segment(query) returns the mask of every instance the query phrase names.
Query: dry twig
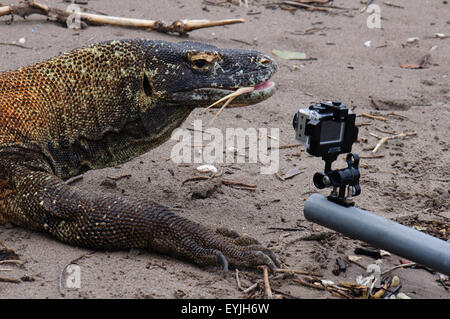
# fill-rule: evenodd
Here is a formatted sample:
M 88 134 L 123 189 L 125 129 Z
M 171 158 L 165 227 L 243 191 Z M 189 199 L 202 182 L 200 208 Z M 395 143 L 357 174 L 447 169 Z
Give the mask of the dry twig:
M 352 263 L 353 263 L 358 266 L 365 270 L 367 270 L 367 267 L 355 260 L 351 258 L 349 257 L 351 256 L 347 256 L 347 260 Z
M 302 279 L 298 278 L 293 278 L 292 281 L 301 285 L 312 288 L 320 290 L 325 290 L 325 287 L 322 285 L 310 283 Z
M 330 12 L 331 10 L 331 8 L 318 6 L 311 5 L 303 3 L 301 3 L 293 1 L 283 1 L 279 4 L 289 5 L 288 6 L 296 7 L 308 10 L 309 11 L 319 11 Z
M 373 115 L 371 114 L 363 113 L 359 115 L 367 118 L 374 119 L 386 122 L 388 122 L 388 119 L 387 119 L 383 117 Z
M 387 6 L 398 8 L 403 9 L 405 8 L 403 6 L 388 2 L 382 2 Z
M 238 182 L 225 179 L 222 179 L 222 184 L 230 186 L 230 185 L 234 185 L 239 186 L 250 188 L 256 188 L 257 186 L 257 185 L 242 183 L 243 182 Z
M 31 49 L 33 48 L 29 47 L 19 44 L 15 43 L 9 43 L 1 42 L 0 45 L 9 46 L 14 46 L 25 49 Z
M 0 260 L 0 265 L 3 264 L 10 264 L 13 263 L 11 264 L 21 265 L 21 267 L 24 263 L 23 261 L 19 260 L 2 260 L 1 262 Z
M 0 282 L 16 283 L 21 283 L 21 280 L 17 279 L 4 277 L 0 277 Z
M 11 15 L 11 21 L 15 14 L 24 18 L 32 14 L 40 14 L 48 17 L 53 21 L 66 25 L 68 18 L 74 15 L 79 15 L 81 23 L 85 25 L 112 25 L 125 27 L 145 29 L 149 31 L 156 31 L 164 33 L 177 33 L 185 35 L 188 32 L 198 29 L 246 22 L 244 19 L 208 20 L 188 20 L 186 19 L 178 20 L 168 25 L 159 20 L 153 20 L 126 18 L 94 14 L 84 12 L 74 13 L 45 5 L 34 1 L 25 1 L 17 5 L 12 5 L 0 7 L 0 16 Z
M 243 288 L 240 281 L 239 276 L 239 270 L 236 268 L 235 272 L 236 280 L 238 287 L 243 293 L 247 294 L 253 290 L 258 286 L 258 283 L 256 283 L 247 288 Z
M 235 272 L 235 276 L 238 287 L 241 291 L 243 291 L 246 289 L 242 288 L 241 283 L 239 277 L 239 271 L 236 267 Z
M 362 155 L 358 157 L 360 157 L 360 159 L 375 159 L 384 158 L 384 155 L 378 155 L 366 156 Z
M 263 271 L 263 275 L 265 291 L 265 294 L 268 299 L 272 299 L 273 297 L 272 291 L 271 291 L 269 279 L 268 274 L 268 267 L 266 266 L 260 266 L 257 268 L 261 268 Z
M 301 144 L 290 144 L 288 145 L 283 145 L 278 147 L 278 149 L 282 149 L 293 148 L 298 147 L 303 145 Z
M 362 126 L 372 125 L 372 122 L 370 121 L 366 121 L 368 122 L 363 122 L 356 124 L 357 127 Z
M 183 181 L 182 184 L 183 185 L 188 182 L 192 181 L 207 180 L 210 178 L 206 176 L 195 176 L 190 178 L 189 178 Z
M 410 263 L 397 265 L 381 273 L 382 277 L 383 276 L 387 274 L 396 269 L 402 268 L 413 267 L 411 266 L 416 266 L 417 264 L 413 262 Z
M 375 154 L 383 144 L 389 140 L 399 138 L 403 138 L 409 136 L 413 136 L 417 134 L 415 133 L 411 133 L 409 134 L 403 133 L 392 136 L 386 137 L 381 138 L 377 145 L 375 147 L 372 151 L 372 154 Z

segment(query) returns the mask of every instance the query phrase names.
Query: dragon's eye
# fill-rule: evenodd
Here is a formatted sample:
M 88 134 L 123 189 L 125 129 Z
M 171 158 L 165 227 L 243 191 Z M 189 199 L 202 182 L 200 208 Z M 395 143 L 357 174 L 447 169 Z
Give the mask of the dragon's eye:
M 196 67 L 201 69 L 207 66 L 208 62 L 207 60 L 203 59 L 198 59 L 194 61 L 194 64 Z
M 222 60 L 218 53 L 216 52 L 188 52 L 186 56 L 186 59 L 190 66 L 194 69 L 200 71 L 206 71 L 213 67 L 216 62 L 220 62 Z

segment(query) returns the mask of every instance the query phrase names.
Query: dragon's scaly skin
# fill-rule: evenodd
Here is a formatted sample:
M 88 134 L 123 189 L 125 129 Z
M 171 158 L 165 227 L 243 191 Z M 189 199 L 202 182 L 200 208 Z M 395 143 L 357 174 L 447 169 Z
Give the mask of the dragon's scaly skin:
M 276 68 L 270 58 L 255 51 L 224 49 L 193 42 L 172 43 L 160 41 L 134 40 L 122 40 L 106 42 L 79 49 L 31 66 L 0 74 L 0 222 L 8 221 L 25 227 L 47 232 L 67 243 L 99 249 L 145 248 L 186 258 L 200 265 L 220 264 L 226 269 L 228 262 L 241 266 L 255 266 L 263 263 L 274 269 L 277 260 L 273 254 L 254 240 L 225 229 L 212 230 L 174 214 L 167 209 L 150 201 L 131 201 L 125 198 L 87 194 L 65 184 L 64 180 L 92 169 L 110 166 L 125 162 L 155 147 L 168 139 L 172 131 L 180 125 L 195 107 L 204 107 L 241 86 L 255 86 L 268 80 Z M 274 92 L 273 85 L 269 85 L 237 98 L 234 104 L 241 105 L 252 104 L 265 99 Z

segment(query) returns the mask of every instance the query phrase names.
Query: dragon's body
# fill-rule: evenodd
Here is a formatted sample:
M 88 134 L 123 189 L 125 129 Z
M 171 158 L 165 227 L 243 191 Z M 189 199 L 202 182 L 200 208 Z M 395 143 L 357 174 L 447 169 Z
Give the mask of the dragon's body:
M 49 233 L 67 243 L 99 249 L 145 248 L 186 258 L 200 265 L 221 264 L 225 269 L 228 262 L 238 265 L 251 266 L 266 264 L 273 268 L 276 258 L 271 252 L 252 239 L 224 229 L 214 231 L 176 215 L 165 208 L 150 201 L 131 201 L 125 198 L 87 194 L 65 184 L 64 180 L 89 170 L 123 163 L 165 142 L 175 128 L 181 125 L 195 107 L 204 107 L 234 90 L 244 86 L 259 86 L 254 91 L 236 98 L 235 104 L 244 105 L 256 103 L 270 96 L 274 90 L 273 82 L 267 81 L 276 69 L 270 58 L 255 51 L 224 49 L 193 42 L 172 43 L 160 41 L 134 40 L 123 40 L 106 42 L 82 48 L 28 67 L 0 74 L 0 220 Z

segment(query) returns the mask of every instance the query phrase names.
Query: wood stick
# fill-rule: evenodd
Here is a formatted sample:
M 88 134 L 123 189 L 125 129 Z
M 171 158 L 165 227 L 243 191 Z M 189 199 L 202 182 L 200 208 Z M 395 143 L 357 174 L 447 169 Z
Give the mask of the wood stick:
M 236 267 L 235 274 L 236 280 L 238 287 L 242 292 L 247 294 L 248 293 L 254 289 L 258 286 L 258 283 L 256 283 L 247 288 L 243 288 L 240 281 L 239 276 L 239 271 Z
M 0 264 L 7 264 L 11 263 L 19 265 L 23 265 L 24 263 L 23 261 L 19 260 L 2 260 L 1 262 L 0 260 Z
M 409 136 L 413 136 L 417 134 L 416 133 L 404 134 L 406 133 L 402 133 L 392 136 L 388 137 L 384 137 L 380 139 L 380 140 L 373 150 L 372 149 L 372 154 L 375 154 L 383 144 L 387 141 L 391 139 L 401 138 Z
M 274 176 L 281 181 L 285 181 L 285 179 L 276 172 L 275 171 Z
M 25 49 L 31 49 L 33 48 L 29 47 L 19 44 L 15 43 L 9 43 L 1 42 L 0 45 L 9 46 L 14 46 Z
M 324 11 L 328 12 L 332 10 L 331 9 L 326 7 L 317 7 L 315 6 L 302 3 L 300 3 L 292 1 L 282 1 L 281 4 L 283 4 L 301 8 L 306 9 L 309 11 Z
M 241 187 L 243 186 L 236 188 L 234 189 L 245 190 L 252 191 L 256 191 L 256 188 L 248 187 Z
M 362 126 L 370 125 L 373 123 L 370 121 L 366 121 L 368 122 L 363 122 L 356 124 L 357 127 Z
M 185 34 L 191 31 L 203 28 L 228 25 L 238 23 L 245 23 L 244 19 L 207 20 L 203 19 L 192 19 L 194 20 L 182 19 L 178 20 L 169 25 L 165 24 L 159 20 L 151 20 L 119 17 L 88 13 L 84 12 L 74 13 L 55 8 L 33 1 L 26 1 L 17 5 L 13 5 L 0 7 L 0 16 L 9 14 L 14 15 L 18 15 L 24 18 L 32 14 L 39 14 L 49 16 L 55 21 L 65 25 L 69 17 L 78 15 L 83 23 L 94 25 L 112 25 L 124 27 L 139 28 L 146 29 L 149 31 L 157 31 L 165 33 L 174 33 Z
M 375 154 L 384 143 L 390 139 L 389 137 L 384 137 L 380 139 L 380 140 L 372 151 L 372 154 Z
M 353 260 L 347 256 L 347 260 L 352 263 L 353 263 L 358 266 L 365 270 L 367 270 L 367 267 L 355 260 Z
M 305 281 L 299 278 L 293 278 L 292 281 L 301 285 L 316 289 L 321 290 L 325 290 L 325 287 L 322 285 L 316 285 Z
M 416 266 L 417 264 L 413 262 L 410 263 L 397 265 L 381 273 L 382 277 L 383 276 L 392 271 L 396 269 L 402 268 L 413 267 L 411 266 Z
M 377 116 L 370 114 L 365 113 L 361 113 L 360 116 L 361 116 L 372 119 L 381 120 L 381 121 L 388 122 L 388 119 L 387 119 L 383 117 Z
M 267 148 L 267 150 L 276 149 L 285 149 L 299 147 L 304 145 L 301 144 L 287 144 L 289 145 L 284 145 L 276 147 L 271 147 L 271 146 Z M 248 149 L 248 147 L 245 148 Z
M 235 272 L 235 276 L 238 287 L 241 291 L 243 291 L 246 289 L 242 288 L 241 283 L 239 277 L 239 271 L 236 267 Z
M 11 14 L 11 7 L 9 6 L 3 6 L 1 7 L 0 8 L 0 16 L 8 15 Z
M 361 160 L 362 159 L 373 159 L 384 158 L 384 155 L 373 155 L 371 156 L 359 156 Z
M 251 188 L 255 188 L 258 186 L 256 185 L 248 184 L 240 182 L 233 181 L 224 179 L 222 179 L 222 183 L 225 185 L 234 185 L 246 187 Z
M 22 282 L 18 279 L 10 278 L 3 277 L 0 277 L 0 282 L 16 283 L 20 283 Z
M 347 299 L 355 299 L 355 298 L 351 296 L 346 293 L 341 289 L 337 287 L 333 287 L 327 286 L 326 289 L 334 295 L 338 297 L 343 297 Z
M 263 272 L 264 285 L 265 289 L 265 294 L 268 299 L 272 299 L 273 298 L 272 291 L 271 291 L 269 279 L 268 274 L 268 267 L 266 266 L 259 266 L 259 268 L 262 268 Z
M 209 177 L 203 176 L 195 176 L 190 178 L 189 178 L 183 181 L 182 184 L 183 185 L 188 182 L 192 181 L 207 180 L 209 179 Z
M 248 293 L 255 289 L 257 286 L 258 288 L 258 285 L 260 284 L 256 283 L 254 284 L 248 288 L 242 291 L 245 293 Z
M 403 6 L 388 2 L 383 2 L 384 4 L 388 6 L 397 8 L 404 9 L 404 8 Z

